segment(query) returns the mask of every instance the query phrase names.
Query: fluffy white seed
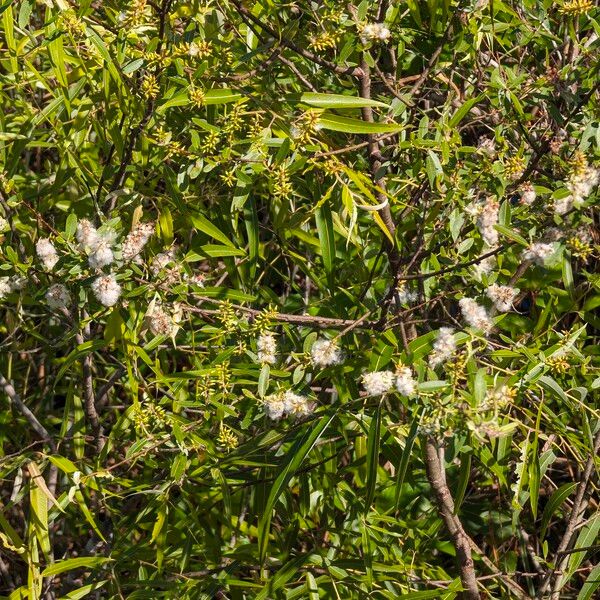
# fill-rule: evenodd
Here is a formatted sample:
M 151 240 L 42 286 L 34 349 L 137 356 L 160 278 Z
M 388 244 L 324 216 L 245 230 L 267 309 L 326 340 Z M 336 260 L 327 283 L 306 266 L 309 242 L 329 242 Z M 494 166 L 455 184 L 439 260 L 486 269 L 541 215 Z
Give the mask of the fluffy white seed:
M 76 233 L 76 239 L 81 250 L 87 251 L 94 247 L 98 242 L 100 237 L 97 230 L 91 222 L 87 219 L 82 219 L 78 221 Z
M 89 248 L 90 250 L 90 254 L 88 260 L 90 267 L 97 269 L 110 265 L 114 260 L 114 255 L 112 249 L 115 239 L 115 232 L 111 230 L 97 235 L 95 240 Z
M 285 414 L 286 406 L 283 398 L 283 394 L 277 393 L 266 397 L 264 401 L 265 409 L 267 415 L 270 419 L 277 420 L 282 418 Z
M 10 281 L 10 277 L 0 277 L 0 299 L 2 299 L 7 295 L 12 292 L 12 287 Z
M 396 299 L 400 304 L 409 305 L 415 302 L 418 298 L 418 293 L 410 289 L 406 282 L 402 282 L 397 286 L 396 295 Z
M 361 34 L 361 39 L 364 44 L 370 41 L 375 41 L 386 42 L 391 36 L 391 32 L 386 26 L 381 23 L 367 23 L 363 28 Z
M 476 280 L 481 281 L 483 275 L 488 275 L 492 272 L 496 265 L 496 256 L 490 256 L 477 263 L 473 268 L 473 272 Z
M 520 203 L 529 206 L 533 204 L 536 199 L 536 192 L 531 184 L 527 183 L 522 185 L 520 192 L 521 192 Z
M 54 310 L 59 310 L 68 307 L 71 303 L 71 297 L 66 287 L 62 284 L 53 284 L 47 291 L 45 295 L 46 301 L 49 307 Z
M 483 205 L 477 221 L 477 225 L 482 237 L 488 246 L 492 247 L 497 245 L 499 237 L 498 231 L 493 227 L 498 223 L 499 205 L 498 200 L 489 197 Z
M 298 417 L 306 416 L 311 413 L 312 409 L 306 397 L 287 390 L 285 393 L 283 399 L 285 407 L 285 413 L 291 416 Z
M 486 309 L 471 298 L 463 298 L 458 302 L 463 316 L 468 325 L 488 333 L 494 325 Z
M 314 343 L 311 349 L 311 356 L 313 364 L 319 367 L 325 367 L 341 363 L 342 359 L 342 353 L 336 342 L 325 339 L 317 339 Z
M 266 331 L 259 335 L 257 342 L 258 359 L 261 364 L 275 364 L 277 357 L 277 343 L 273 333 Z
M 536 242 L 531 244 L 528 248 L 523 251 L 521 255 L 524 260 L 530 260 L 539 265 L 543 266 L 549 257 L 550 258 L 554 253 L 554 246 L 552 243 Z
M 399 365 L 396 371 L 396 388 L 399 393 L 405 396 L 412 396 L 415 394 L 417 386 L 417 382 L 414 377 L 412 370 L 407 366 Z
M 122 256 L 124 261 L 131 261 L 139 255 L 149 240 L 154 231 L 154 222 L 149 222 L 147 223 L 138 223 L 126 237 L 122 244 Z
M 388 393 L 393 388 L 395 377 L 393 371 L 376 371 L 374 372 L 365 373 L 362 377 L 362 383 L 368 396 L 382 395 Z
M 119 299 L 121 292 L 121 287 L 117 282 L 113 274 L 102 275 L 95 279 L 91 286 L 94 294 L 100 303 L 108 307 L 115 305 Z
M 449 327 L 442 327 L 440 329 L 429 358 L 429 365 L 431 368 L 435 368 L 450 359 L 456 350 L 456 342 L 454 338 L 454 329 Z
M 37 255 L 42 262 L 46 270 L 52 270 L 58 261 L 59 259 L 56 249 L 52 243 L 48 238 L 40 238 L 36 244 L 36 251 Z
M 152 263 L 150 269 L 153 276 L 157 277 L 170 263 L 174 263 L 176 258 L 175 253 L 175 248 L 171 248 L 164 252 L 158 254 L 152 259 Z
M 496 309 L 500 312 L 506 312 L 510 310 L 515 299 L 520 289 L 502 285 L 493 284 L 487 288 L 486 293 L 487 295 L 493 303 Z
M 280 419 L 286 416 L 302 417 L 312 413 L 313 407 L 306 397 L 295 393 L 290 390 L 285 391 L 267 396 L 264 400 L 265 410 L 268 417 L 274 420 Z
M 173 330 L 173 324 L 171 316 L 167 313 L 161 305 L 155 304 L 150 312 L 146 314 L 146 317 L 149 329 L 153 335 L 170 335 Z

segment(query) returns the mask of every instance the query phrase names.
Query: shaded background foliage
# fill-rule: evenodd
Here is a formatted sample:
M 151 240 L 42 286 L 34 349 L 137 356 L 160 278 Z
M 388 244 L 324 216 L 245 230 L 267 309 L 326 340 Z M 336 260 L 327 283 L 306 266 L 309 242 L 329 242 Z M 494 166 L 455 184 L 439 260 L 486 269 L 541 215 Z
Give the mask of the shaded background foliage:
M 597 190 L 563 213 L 554 209 L 570 193 L 569 180 L 598 160 L 598 9 L 593 2 L 310 2 L 80 2 L 27 0 L 1 3 L 0 268 L 11 283 L 2 299 L 0 563 L 4 598 L 49 598 L 453 598 L 461 595 L 469 567 L 447 525 L 454 520 L 435 493 L 431 449 L 436 451 L 441 490 L 447 484 L 471 550 L 480 596 L 591 598 L 598 587 L 598 351 Z M 90 288 L 98 274 L 74 239 L 83 218 L 117 237 L 114 271 L 123 293 L 114 307 L 104 307 Z M 520 288 L 512 310 L 496 315 L 490 335 L 466 326 L 457 303 L 469 296 L 490 307 L 485 291 L 495 282 Z M 416 395 L 366 396 L 359 382 L 362 372 L 392 369 L 399 362 L 410 366 L 419 383 Z M 265 416 L 265 397 L 288 388 L 311 399 L 310 415 L 273 421 Z M 137 261 L 123 261 L 120 246 L 132 227 L 154 221 L 154 232 Z M 320 369 L 310 357 L 316 336 L 339 339 L 344 363 Z M 441 327 L 455 327 L 458 351 L 447 364 L 433 368 L 428 360 Z M 488 198 L 498 199 L 497 243 L 486 244 L 477 214 Z M 277 363 L 260 365 L 255 339 L 267 330 L 277 333 Z M 44 295 L 56 282 L 66 286 L 73 300 L 65 311 L 50 309 Z M 50 237 L 60 260 L 48 271 L 36 256 L 36 242 Z M 527 260 L 527 248 L 540 240 L 554 244 L 548 261 Z M 168 326 L 157 332 L 155 306 L 164 307 Z M 503 392 L 500 407 L 488 400 Z

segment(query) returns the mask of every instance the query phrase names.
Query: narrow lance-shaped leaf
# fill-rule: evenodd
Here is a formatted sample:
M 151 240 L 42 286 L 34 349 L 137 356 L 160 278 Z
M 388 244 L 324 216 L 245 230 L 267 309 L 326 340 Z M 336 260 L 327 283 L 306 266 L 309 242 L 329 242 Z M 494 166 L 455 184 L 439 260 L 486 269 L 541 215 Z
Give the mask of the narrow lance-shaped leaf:
M 276 502 L 283 490 L 288 484 L 294 473 L 300 466 L 315 444 L 333 419 L 335 415 L 323 415 L 315 425 L 306 429 L 304 434 L 297 441 L 289 452 L 289 457 L 276 479 L 267 499 L 264 509 L 264 513 L 259 520 L 258 534 L 259 542 L 259 552 L 261 563 L 264 563 L 268 545 L 268 540 L 273 508 Z

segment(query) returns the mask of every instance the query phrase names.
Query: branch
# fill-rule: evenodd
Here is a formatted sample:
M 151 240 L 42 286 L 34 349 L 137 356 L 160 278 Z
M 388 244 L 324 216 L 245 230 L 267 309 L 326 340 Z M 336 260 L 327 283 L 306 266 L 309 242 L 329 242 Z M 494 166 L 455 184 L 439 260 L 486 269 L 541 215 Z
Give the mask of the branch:
M 56 452 L 56 446 L 49 433 L 33 413 L 23 402 L 11 383 L 7 381 L 5 377 L 0 372 L 0 387 L 2 390 L 8 397 L 11 402 L 29 423 L 34 431 L 41 437 L 44 442 L 48 443 L 52 450 Z
M 429 436 L 425 445 L 426 455 L 425 465 L 428 479 L 435 495 L 438 512 L 444 522 L 447 529 L 450 534 L 459 564 L 460 577 L 464 590 L 463 597 L 467 600 L 480 600 L 480 595 L 478 589 L 473 560 L 471 556 L 471 547 L 470 538 L 466 533 L 459 518 L 455 513 L 454 503 L 449 489 L 445 481 L 443 466 L 438 455 L 439 445 Z
M 556 554 L 555 567 L 546 576 L 540 589 L 540 593 L 544 593 L 549 589 L 551 580 L 558 568 L 558 570 L 552 591 L 551 600 L 558 600 L 563 583 L 564 574 L 569 558 L 569 554 L 567 551 L 577 529 L 583 519 L 584 513 L 584 508 L 583 504 L 586 491 L 591 478 L 595 463 L 595 460 L 600 450 L 600 428 L 594 438 L 592 450 L 588 458 L 584 469 L 579 479 L 576 496 L 574 501 L 565 532 L 557 549 Z
M 431 70 L 437 61 L 442 51 L 444 46 L 449 39 L 452 33 L 453 27 L 452 17 L 451 17 L 442 39 L 440 43 L 432 55 L 426 67 L 411 89 L 409 94 L 412 96 L 416 96 L 429 75 Z
M 342 75 L 350 75 L 356 77 L 360 77 L 362 73 L 361 69 L 357 67 L 349 67 L 347 68 L 341 67 L 305 49 L 298 46 L 286 38 L 282 38 L 278 33 L 246 9 L 239 0 L 232 0 L 240 16 L 248 26 L 250 21 L 259 27 L 275 40 L 284 46 L 310 61 L 323 67 L 334 73 Z
M 370 171 L 373 182 L 377 188 L 376 195 L 379 203 L 384 204 L 383 208 L 379 209 L 378 213 L 389 233 L 391 240 L 393 240 L 396 228 L 392 218 L 387 196 L 385 192 L 386 188 L 385 176 L 381 173 L 382 167 L 381 155 L 378 138 L 372 134 L 368 134 L 368 149 L 369 155 Z M 370 69 L 364 57 L 361 62 L 362 75 L 360 78 L 360 96 L 365 99 L 371 100 L 371 84 Z M 395 244 L 386 238 L 386 250 L 394 275 L 397 274 L 400 258 Z M 362 108 L 362 116 L 364 121 L 368 123 L 374 123 L 372 107 L 366 106 Z
M 365 316 L 358 319 L 344 319 L 307 315 L 299 315 L 283 313 L 276 313 L 272 320 L 282 322 L 300 324 L 316 327 L 325 328 L 337 328 L 356 327 L 359 322 L 363 328 L 368 329 L 374 328 L 376 323 L 371 321 L 364 322 Z M 218 316 L 222 312 L 217 309 L 207 309 L 193 306 L 183 307 L 189 312 L 211 316 Z M 233 305 L 232 309 L 243 312 L 251 316 L 257 316 L 263 313 L 263 311 L 246 307 L 239 305 Z M 219 304 L 221 302 L 213 298 L 200 297 L 200 300 Z M 367 313 L 367 316 L 371 313 Z
M 84 410 L 87 418 L 92 427 L 99 451 L 103 444 L 103 433 L 96 406 L 96 400 L 93 383 L 93 363 L 92 354 L 88 353 L 84 357 L 82 361 L 83 390 L 84 404 Z M 78 332 L 75 337 L 78 345 L 82 344 L 91 337 L 89 322 L 83 326 L 83 332 Z M 82 315 L 85 320 L 88 316 L 84 310 Z

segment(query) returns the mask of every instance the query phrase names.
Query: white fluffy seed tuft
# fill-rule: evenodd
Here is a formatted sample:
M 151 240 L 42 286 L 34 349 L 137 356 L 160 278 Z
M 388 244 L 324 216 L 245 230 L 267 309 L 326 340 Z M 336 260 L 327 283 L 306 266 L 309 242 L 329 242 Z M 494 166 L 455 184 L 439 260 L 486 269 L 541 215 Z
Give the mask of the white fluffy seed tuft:
M 257 341 L 258 359 L 261 364 L 268 364 L 272 365 L 276 363 L 277 357 L 277 343 L 274 334 L 268 331 L 265 331 L 259 335 Z
M 47 291 L 45 295 L 46 301 L 49 307 L 54 310 L 60 310 L 68 307 L 71 303 L 71 297 L 66 287 L 62 284 L 53 284 Z
M 80 250 L 87 251 L 93 248 L 97 244 L 100 237 L 96 228 L 88 219 L 82 219 L 78 221 L 76 233 L 76 237 Z
M 395 377 L 393 371 L 377 371 L 366 373 L 362 376 L 362 383 L 368 396 L 377 396 L 386 394 L 393 388 L 395 381 Z
M 313 343 L 311 350 L 312 363 L 319 367 L 325 367 L 342 363 L 342 354 L 340 349 L 336 342 L 325 339 L 318 339 Z
M 283 391 L 267 396 L 264 400 L 265 411 L 268 417 L 274 420 L 278 420 L 286 416 L 302 417 L 311 414 L 314 408 L 305 396 L 299 395 L 289 390 Z
M 483 239 L 488 246 L 493 247 L 497 245 L 499 237 L 498 231 L 493 227 L 498 223 L 499 205 L 497 200 L 489 196 L 481 208 L 481 211 L 477 220 L 477 226 Z
M 107 275 L 102 275 L 95 279 L 91 286 L 93 293 L 100 303 L 108 307 L 114 306 L 118 301 L 121 294 L 121 287 L 117 282 L 113 274 L 109 274 Z
M 520 289 L 509 286 L 493 284 L 487 288 L 486 293 L 488 297 L 493 303 L 496 309 L 500 312 L 506 312 L 511 310 L 514 301 Z
M 405 396 L 412 396 L 415 394 L 417 386 L 417 382 L 410 367 L 403 365 L 398 365 L 396 372 L 396 388 L 399 393 Z
M 37 255 L 42 262 L 45 269 L 49 271 L 53 269 L 59 259 L 55 246 L 52 243 L 48 238 L 40 238 L 36 244 L 36 251 Z
M 452 357 L 456 350 L 456 342 L 454 338 L 454 329 L 449 327 L 442 327 L 440 329 L 429 358 L 429 366 L 434 369 L 438 366 L 444 363 Z
M 124 261 L 127 262 L 133 260 L 141 253 L 154 231 L 155 226 L 153 222 L 149 222 L 145 223 L 138 223 L 125 238 L 122 244 L 122 256 Z
M 524 260 L 530 260 L 539 265 L 543 266 L 548 259 L 554 254 L 554 246 L 552 243 L 540 242 L 536 242 L 531 244 L 528 248 L 523 251 L 521 255 Z
M 486 333 L 492 329 L 493 323 L 486 309 L 471 298 L 462 298 L 459 302 L 459 304 L 463 317 L 469 326 L 479 329 Z

